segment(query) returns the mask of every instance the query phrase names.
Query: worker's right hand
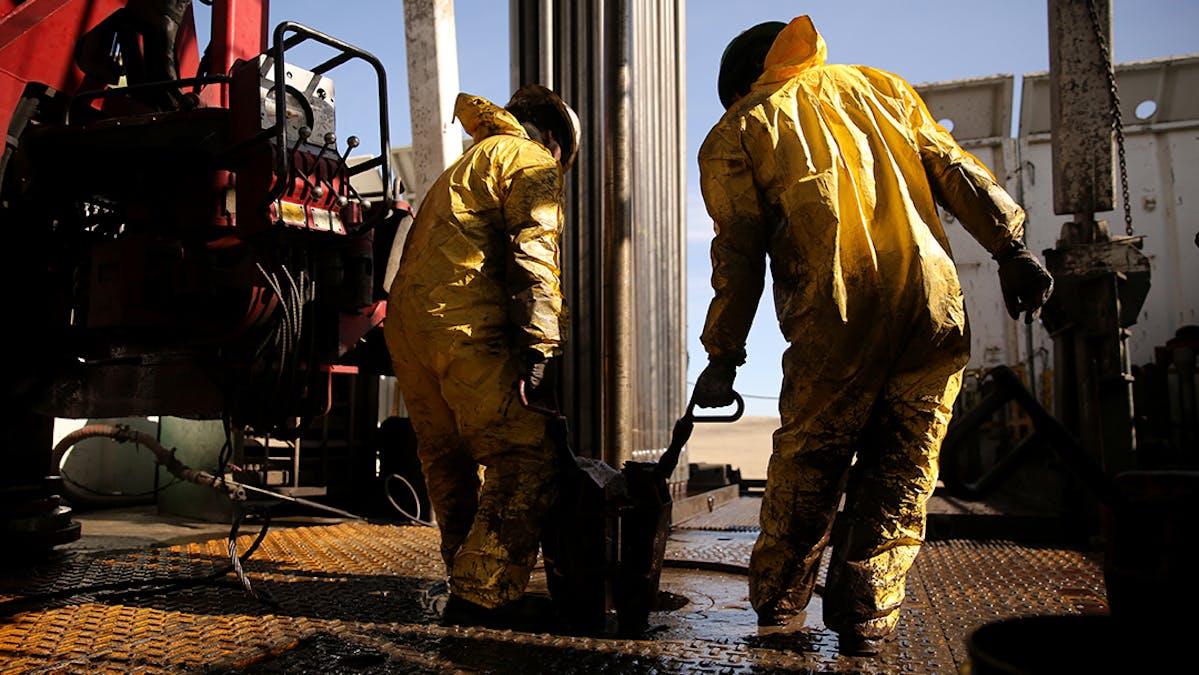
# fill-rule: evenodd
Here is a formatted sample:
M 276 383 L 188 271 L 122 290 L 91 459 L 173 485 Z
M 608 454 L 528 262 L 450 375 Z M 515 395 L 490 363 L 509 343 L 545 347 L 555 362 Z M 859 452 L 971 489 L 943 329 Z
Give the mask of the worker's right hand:
M 698 377 L 692 397 L 692 402 L 699 407 L 710 408 L 721 408 L 732 404 L 736 401 L 733 386 L 736 373 L 736 365 L 728 359 L 712 358 Z
M 543 398 L 551 393 L 554 388 L 553 370 L 550 358 L 535 350 L 529 350 L 524 357 L 524 364 L 522 378 L 525 384 L 525 394 L 527 399 L 531 401 Z

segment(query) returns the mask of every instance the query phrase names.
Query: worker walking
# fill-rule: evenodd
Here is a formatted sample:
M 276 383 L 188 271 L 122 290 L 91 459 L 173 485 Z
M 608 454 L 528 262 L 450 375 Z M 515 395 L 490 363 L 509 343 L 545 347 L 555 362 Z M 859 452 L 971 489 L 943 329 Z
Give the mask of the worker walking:
M 555 93 L 536 84 L 519 88 L 505 108 L 477 96 L 459 94 L 454 113 L 475 143 L 440 176 L 423 197 L 390 291 L 385 335 L 397 378 L 417 437 L 417 448 L 437 523 L 451 591 L 443 619 L 448 623 L 510 626 L 536 614 L 523 595 L 538 553 L 542 521 L 553 496 L 555 451 L 546 437 L 546 417 L 523 407 L 516 383 L 523 381 L 529 397 L 536 400 L 549 386 L 547 375 L 566 338 L 567 314 L 561 289 L 559 244 L 563 231 L 563 173 L 571 167 L 580 141 L 578 117 Z
M 808 16 L 772 23 L 754 26 L 731 41 L 723 55 L 717 87 L 727 112 L 707 136 L 699 155 L 702 193 L 716 232 L 711 247 L 713 296 L 701 338 L 710 360 L 696 383 L 694 401 L 705 408 L 731 404 L 736 368 L 745 361 L 745 342 L 761 295 L 769 255 L 778 322 L 789 345 L 784 354 L 779 429 L 775 432 L 760 520 L 762 528 L 750 561 L 750 599 L 762 625 L 780 624 L 808 606 L 826 545 L 833 548 L 822 602 L 825 626 L 839 633 L 844 651 L 871 654 L 897 625 L 907 574 L 925 537 L 926 503 L 937 481 L 938 456 L 969 355 L 970 343 L 962 291 L 936 204 L 941 203 L 999 263 L 1000 283 L 1009 314 L 1030 320 L 1052 292 L 1052 278 L 1021 242 L 1025 214 L 986 168 L 936 123 L 913 88 L 899 76 L 867 67 L 826 64 L 827 47 Z

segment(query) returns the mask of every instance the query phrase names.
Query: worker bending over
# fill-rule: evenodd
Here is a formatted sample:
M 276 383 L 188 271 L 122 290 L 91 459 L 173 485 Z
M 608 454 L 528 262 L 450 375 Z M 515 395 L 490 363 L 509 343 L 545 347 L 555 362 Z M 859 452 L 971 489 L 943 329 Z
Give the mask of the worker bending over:
M 512 626 L 535 616 L 546 607 L 533 608 L 523 595 L 538 553 L 542 523 L 554 491 L 554 451 L 546 435 L 546 417 L 522 406 L 516 383 L 524 380 L 529 397 L 536 399 L 546 388 L 547 367 L 561 351 L 568 321 L 560 280 L 560 240 L 563 233 L 563 173 L 571 167 L 580 141 L 578 117 L 556 94 L 536 84 L 518 89 L 505 108 L 473 95 L 459 94 L 454 113 L 475 143 L 439 177 L 422 199 L 390 291 L 385 334 L 397 379 L 417 437 L 417 449 L 442 540 L 441 550 L 449 578 L 450 595 L 443 618 L 447 623 Z

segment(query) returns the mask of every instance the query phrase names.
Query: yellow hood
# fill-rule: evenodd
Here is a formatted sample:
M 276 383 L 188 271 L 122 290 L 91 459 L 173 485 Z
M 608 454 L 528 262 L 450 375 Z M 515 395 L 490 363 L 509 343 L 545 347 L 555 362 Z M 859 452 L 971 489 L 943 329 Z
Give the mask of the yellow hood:
M 456 99 L 454 115 L 462 124 L 464 129 L 476 143 L 487 137 L 495 135 L 509 135 L 528 139 L 528 134 L 515 117 L 502 107 L 480 96 L 460 93 Z
M 783 82 L 789 80 L 805 70 L 823 65 L 827 60 L 827 45 L 808 16 L 804 15 L 794 19 L 779 33 L 765 59 L 763 75 L 755 82 L 755 87 Z

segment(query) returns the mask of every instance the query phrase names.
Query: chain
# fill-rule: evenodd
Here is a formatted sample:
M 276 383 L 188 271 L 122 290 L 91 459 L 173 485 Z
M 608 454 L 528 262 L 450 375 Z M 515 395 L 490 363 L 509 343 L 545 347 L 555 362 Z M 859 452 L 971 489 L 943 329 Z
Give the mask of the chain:
M 1100 23 L 1095 0 L 1088 0 L 1087 5 L 1094 32 L 1103 58 L 1111 101 L 1112 125 L 1116 138 L 1126 234 L 1131 237 L 1134 233 L 1131 211 L 1126 163 L 1125 143 L 1120 103 L 1112 60 L 1108 48 L 1108 42 Z

